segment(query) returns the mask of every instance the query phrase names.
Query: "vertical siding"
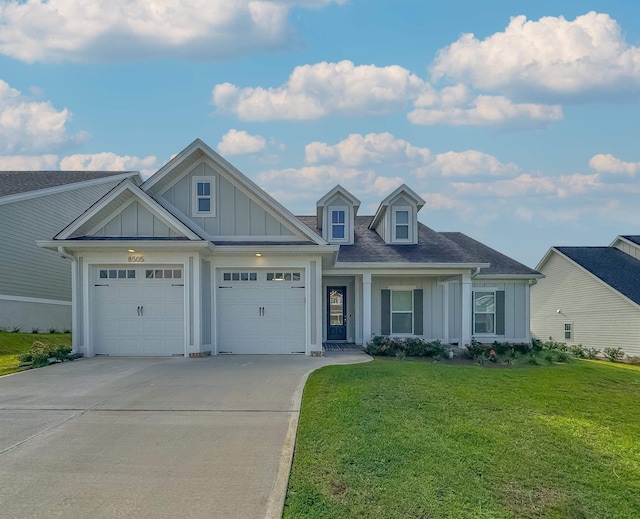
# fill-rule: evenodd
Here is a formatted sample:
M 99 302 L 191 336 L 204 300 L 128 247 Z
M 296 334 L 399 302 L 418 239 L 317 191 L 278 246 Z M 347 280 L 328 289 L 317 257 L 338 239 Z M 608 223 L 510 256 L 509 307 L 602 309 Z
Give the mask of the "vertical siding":
M 531 323 L 532 332 L 535 337 L 545 340 L 551 338 L 571 344 L 581 344 L 586 347 L 602 349 L 606 347 L 621 347 L 628 355 L 640 355 L 640 309 L 617 293 L 558 253 L 553 252 L 542 269 L 546 277 L 531 288 L 531 306 L 532 310 Z M 570 341 L 564 339 L 564 323 L 572 323 L 574 335 Z
M 154 215 L 143 206 L 137 202 L 133 202 L 107 222 L 104 226 L 94 233 L 95 236 L 120 237 L 165 237 L 179 235 L 176 232 L 171 230 L 168 225 Z
M 448 301 L 449 305 L 448 326 L 449 324 L 449 337 L 451 341 L 455 339 L 460 340 L 462 327 L 461 302 L 461 283 L 448 283 L 449 295 Z
M 506 341 L 527 341 L 526 321 L 527 303 L 527 281 L 482 280 L 482 282 L 473 282 L 473 289 L 480 288 L 493 288 L 505 291 L 505 335 L 500 339 Z
M 640 246 L 633 245 L 626 242 L 620 241 L 622 240 L 618 240 L 614 243 L 614 247 L 628 254 L 637 259 L 640 259 Z
M 160 196 L 180 211 L 186 218 L 191 220 L 211 237 L 228 236 L 291 236 L 295 234 L 280 223 L 246 195 L 219 171 L 215 170 L 207 163 L 201 162 Z M 211 217 L 192 217 L 193 203 L 192 189 L 193 177 L 201 176 L 215 178 L 214 201 L 216 215 Z
M 70 261 L 62 258 L 52 251 L 43 249 L 36 245 L 35 240 L 49 240 L 87 209 L 91 205 L 115 186 L 118 182 L 100 184 L 0 205 L 0 290 L 0 294 L 67 301 L 71 301 L 71 270 Z

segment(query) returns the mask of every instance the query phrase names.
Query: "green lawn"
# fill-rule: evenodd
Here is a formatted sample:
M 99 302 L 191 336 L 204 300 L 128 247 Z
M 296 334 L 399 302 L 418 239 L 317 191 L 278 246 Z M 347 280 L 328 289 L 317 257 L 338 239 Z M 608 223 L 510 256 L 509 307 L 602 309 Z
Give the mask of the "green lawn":
M 292 470 L 284 513 L 284 518 L 563 518 L 640 518 L 640 370 L 635 367 L 577 360 L 569 364 L 509 369 L 389 359 L 358 365 L 326 367 L 312 374 L 305 389 Z
M 71 346 L 71 334 L 50 334 L 46 333 L 40 334 L 0 332 L 0 376 L 15 372 L 18 367 L 18 362 L 14 356 L 30 349 L 34 341 L 46 342 Z

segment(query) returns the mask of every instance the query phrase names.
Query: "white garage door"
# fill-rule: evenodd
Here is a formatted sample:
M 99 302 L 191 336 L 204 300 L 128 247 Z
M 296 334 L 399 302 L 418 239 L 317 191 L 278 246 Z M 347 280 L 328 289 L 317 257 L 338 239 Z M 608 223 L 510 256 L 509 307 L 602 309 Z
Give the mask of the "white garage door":
M 94 304 L 93 318 L 94 328 L 94 352 L 99 355 L 130 356 L 163 356 L 184 354 L 184 284 L 182 266 L 149 266 L 130 268 L 124 268 L 116 266 L 101 266 L 95 269 Z
M 231 270 L 218 273 L 217 299 L 218 353 L 261 354 L 278 354 L 305 353 L 306 347 L 305 332 L 306 328 L 305 319 L 306 314 L 304 272 L 300 269 L 280 269 L 276 270 Z

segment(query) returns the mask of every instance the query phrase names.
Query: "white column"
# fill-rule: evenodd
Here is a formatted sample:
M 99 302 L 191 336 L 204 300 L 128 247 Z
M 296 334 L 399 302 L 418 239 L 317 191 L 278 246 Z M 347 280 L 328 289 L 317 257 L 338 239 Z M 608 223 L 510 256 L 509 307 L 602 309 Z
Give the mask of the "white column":
M 449 326 L 449 299 L 450 283 L 442 283 L 443 293 L 443 336 L 445 345 L 450 343 Z
M 354 301 L 355 305 L 355 309 L 354 313 L 355 319 L 355 343 L 359 345 L 363 345 L 362 334 L 362 321 L 363 323 L 362 314 L 362 299 L 361 276 L 355 276 L 355 282 L 354 287 L 355 297 Z
M 472 283 L 470 274 L 462 274 L 461 315 L 462 319 L 461 340 L 459 346 L 463 347 L 471 342 L 472 320 Z
M 362 313 L 363 335 L 362 340 L 365 345 L 371 338 L 371 273 L 363 273 L 362 278 L 363 287 L 362 288 Z

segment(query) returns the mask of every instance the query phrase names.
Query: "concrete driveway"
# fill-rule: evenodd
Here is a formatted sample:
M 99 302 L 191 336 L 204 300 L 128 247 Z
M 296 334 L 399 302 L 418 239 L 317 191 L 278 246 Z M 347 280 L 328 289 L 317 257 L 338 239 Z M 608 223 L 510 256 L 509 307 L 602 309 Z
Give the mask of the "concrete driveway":
M 361 353 L 339 353 L 320 358 L 297 356 L 223 356 L 200 359 L 93 358 L 66 363 L 0 378 L 0 515 L 5 518 L 133 517 L 138 518 L 259 518 L 278 516 L 286 487 L 302 388 L 308 372 L 328 364 L 362 362 L 370 358 Z

